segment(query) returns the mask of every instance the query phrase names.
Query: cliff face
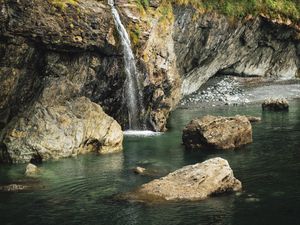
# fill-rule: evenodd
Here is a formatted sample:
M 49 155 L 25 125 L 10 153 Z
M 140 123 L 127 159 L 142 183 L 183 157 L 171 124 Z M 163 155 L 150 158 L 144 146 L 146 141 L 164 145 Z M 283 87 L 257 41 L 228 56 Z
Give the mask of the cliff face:
M 147 128 L 164 132 L 170 111 L 174 109 L 182 96 L 194 92 L 208 79 L 216 74 L 233 74 L 243 76 L 265 76 L 277 78 L 292 78 L 299 75 L 300 59 L 300 39 L 298 27 L 260 16 L 233 22 L 224 16 L 213 13 L 199 14 L 192 7 L 167 4 L 156 0 L 152 0 L 146 12 L 136 7 L 135 2 L 115 1 L 123 21 L 131 37 L 139 71 L 143 75 L 145 115 L 140 115 L 145 118 Z M 124 98 L 124 84 L 126 77 L 124 73 L 122 51 L 109 6 L 106 1 L 80 0 L 75 4 L 68 4 L 63 7 L 50 0 L 0 0 L 0 128 L 11 126 L 12 118 L 18 117 L 32 108 L 48 88 L 49 84 L 59 79 L 61 83 L 75 85 L 77 89 L 75 96 L 68 96 L 69 100 L 83 96 L 102 107 L 105 112 L 114 118 L 125 128 L 128 121 L 126 102 Z
M 261 16 L 254 18 L 250 16 L 241 21 L 230 22 L 225 16 L 219 15 L 212 13 L 200 15 L 195 20 L 195 12 L 192 8 L 180 7 L 175 7 L 174 13 L 175 13 L 174 35 L 175 51 L 177 58 L 177 66 L 183 81 L 181 90 L 183 95 L 189 94 L 195 91 L 207 80 L 216 74 L 226 74 L 242 76 L 257 76 L 288 79 L 294 78 L 299 74 L 300 62 L 300 30 L 292 25 L 288 25 L 282 21 L 271 20 L 265 17 Z
M 75 5 L 69 4 L 64 8 L 54 4 L 51 0 L 45 1 L 36 0 L 32 1 L 26 0 L 6 0 L 0 2 L 0 20 L 1 24 L 0 43 L 0 58 L 1 62 L 0 77 L 1 96 L 0 107 L 2 127 L 6 125 L 10 119 L 16 116 L 37 99 L 42 92 L 45 86 L 44 80 L 62 77 L 80 86 L 78 95 L 86 96 L 94 102 L 101 105 L 106 113 L 112 116 L 126 129 L 128 121 L 126 102 L 124 95 L 124 83 L 126 78 L 123 66 L 122 50 L 109 7 L 105 1 L 79 1 Z M 158 131 L 165 130 L 166 120 L 170 111 L 179 99 L 179 77 L 176 71 L 172 40 L 172 32 L 167 33 L 158 41 L 156 40 L 157 32 L 153 24 L 154 32 L 141 38 L 143 43 L 138 50 L 145 49 L 149 57 L 149 61 L 137 61 L 140 73 L 144 74 L 144 90 L 146 115 L 142 115 L 145 119 L 148 128 Z M 128 27 L 134 20 L 131 15 L 140 16 L 133 5 L 120 4 L 119 10 L 123 15 L 124 22 Z

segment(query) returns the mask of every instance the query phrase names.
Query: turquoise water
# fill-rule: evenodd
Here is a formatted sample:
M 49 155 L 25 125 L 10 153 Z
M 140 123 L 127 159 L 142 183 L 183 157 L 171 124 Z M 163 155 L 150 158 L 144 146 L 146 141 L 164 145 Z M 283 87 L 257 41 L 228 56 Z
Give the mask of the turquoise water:
M 260 105 L 229 107 L 205 109 L 178 109 L 172 115 L 169 122 L 169 131 L 159 136 L 147 137 L 125 137 L 124 153 L 102 156 L 93 154 L 41 164 L 42 175 L 34 179 L 29 179 L 23 176 L 25 165 L 9 166 L 0 166 L 0 184 L 11 183 L 28 183 L 35 187 L 31 191 L 19 193 L 0 193 L 0 224 L 25 225 L 30 224 L 39 225 L 48 224 L 115 225 L 182 224 L 213 225 L 233 224 L 238 225 L 263 225 L 268 224 L 277 225 L 296 225 L 300 223 L 300 101 L 291 102 L 289 113 L 262 113 Z M 147 204 L 119 201 L 115 198 L 116 194 L 132 190 L 140 185 L 157 177 L 162 176 L 185 165 L 197 163 L 216 156 L 222 157 L 228 160 L 236 176 L 243 184 L 243 192 L 238 194 L 227 194 L 192 203 L 187 202 L 160 204 Z M 262 122 L 253 124 L 254 143 L 237 150 L 206 152 L 186 152 L 181 144 L 181 130 L 192 118 L 206 114 L 225 115 L 245 114 L 262 117 Z M 137 166 L 144 166 L 154 173 L 152 177 L 135 175 L 131 169 Z

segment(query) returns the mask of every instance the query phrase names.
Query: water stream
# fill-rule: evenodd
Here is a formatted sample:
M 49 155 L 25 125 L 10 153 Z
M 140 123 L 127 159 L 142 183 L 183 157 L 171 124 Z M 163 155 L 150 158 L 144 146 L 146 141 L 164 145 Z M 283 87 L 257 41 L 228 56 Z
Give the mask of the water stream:
M 139 86 L 138 73 L 135 62 L 135 58 L 132 51 L 130 39 L 128 34 L 120 18 L 120 16 L 115 6 L 114 0 L 108 0 L 108 4 L 110 5 L 115 25 L 119 35 L 123 49 L 126 78 L 125 98 L 127 102 L 128 113 L 129 129 L 132 130 L 138 130 L 143 129 L 143 125 L 140 122 L 140 115 L 143 110 L 142 97 L 142 93 L 140 89 L 139 91 Z

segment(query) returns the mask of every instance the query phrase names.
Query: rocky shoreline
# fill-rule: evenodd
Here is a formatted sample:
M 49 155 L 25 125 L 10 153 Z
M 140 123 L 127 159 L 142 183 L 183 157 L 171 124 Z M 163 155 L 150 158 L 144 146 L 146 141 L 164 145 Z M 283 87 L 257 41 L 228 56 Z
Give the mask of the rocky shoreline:
M 300 98 L 300 79 L 284 80 L 277 80 L 258 77 L 238 77 L 225 75 L 227 76 L 218 76 L 212 78 L 195 93 L 185 97 L 180 101 L 179 108 L 190 108 L 201 107 L 199 108 L 230 106 L 243 105 L 261 103 L 266 99 L 271 98 L 280 98 L 293 99 Z

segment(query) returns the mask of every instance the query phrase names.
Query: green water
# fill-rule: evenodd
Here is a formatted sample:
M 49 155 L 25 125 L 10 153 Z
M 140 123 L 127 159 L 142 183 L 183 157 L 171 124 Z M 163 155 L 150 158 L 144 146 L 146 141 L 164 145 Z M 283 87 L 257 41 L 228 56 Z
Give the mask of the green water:
M 46 224 L 117 225 L 143 225 L 152 224 L 172 225 L 181 224 L 218 225 L 229 224 L 242 225 L 246 224 L 253 225 L 268 224 L 277 225 L 296 225 L 300 223 L 300 101 L 291 102 L 289 113 L 262 113 L 259 105 L 205 109 L 178 109 L 172 115 L 169 122 L 169 131 L 163 135 L 151 137 L 126 137 L 123 153 L 104 156 L 98 156 L 93 154 L 52 162 L 48 162 L 41 165 L 42 175 L 34 180 L 27 181 L 23 174 L 25 165 L 11 166 L 0 166 L 0 183 L 19 182 L 36 182 L 37 188 L 32 191 L 20 193 L 0 193 L 0 224 L 25 225 L 29 224 L 40 225 Z M 242 194 L 228 194 L 193 203 L 186 202 L 162 204 L 147 204 L 117 201 L 113 195 L 131 190 L 146 182 L 150 181 L 156 176 L 162 176 L 185 165 L 196 163 L 217 156 L 223 157 L 228 160 L 234 171 L 236 177 L 242 181 L 244 190 Z M 253 124 L 254 143 L 234 151 L 198 152 L 186 152 L 181 144 L 181 131 L 185 124 L 195 117 L 207 114 L 226 115 L 245 114 L 262 117 L 262 122 Z M 152 177 L 145 177 L 134 174 L 131 170 L 136 166 L 143 166 L 157 173 Z

